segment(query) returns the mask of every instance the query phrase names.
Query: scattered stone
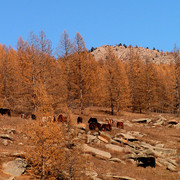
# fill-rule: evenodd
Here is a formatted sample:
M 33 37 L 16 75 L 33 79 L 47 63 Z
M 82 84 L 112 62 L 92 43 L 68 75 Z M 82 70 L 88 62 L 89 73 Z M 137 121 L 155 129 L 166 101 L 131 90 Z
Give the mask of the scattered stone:
M 13 176 L 20 176 L 24 173 L 26 169 L 27 163 L 24 159 L 18 158 L 13 161 L 10 161 L 6 163 L 3 164 L 4 170 L 4 172 Z
M 91 135 L 87 135 L 87 144 L 91 143 L 92 142 L 96 139 L 96 136 Z
M 129 141 L 137 141 L 139 140 L 135 137 L 127 133 L 125 134 L 126 133 L 121 133 L 118 135 L 124 138 L 122 139 L 125 139 Z
M 164 144 L 156 144 L 155 147 L 162 148 L 164 147 Z
M 116 142 L 123 143 L 127 144 L 127 140 L 123 139 L 124 138 L 119 138 L 116 137 L 112 139 L 116 141 Z
M 7 131 L 6 129 L 7 133 L 13 134 L 17 131 L 14 129 L 7 129 Z
M 110 161 L 117 162 L 119 162 L 123 164 L 127 164 L 125 162 L 118 158 L 111 158 Z
M 117 145 L 110 144 L 106 144 L 105 146 L 108 150 L 109 149 L 113 151 L 122 152 L 124 151 L 124 148 Z
M 10 178 L 7 179 L 9 180 L 18 180 L 14 177 L 10 177 Z
M 179 122 L 176 126 L 175 124 L 176 129 L 179 129 L 180 128 L 180 124 Z
M 151 121 L 152 120 L 148 118 L 144 118 L 142 119 L 136 119 L 132 120 L 132 122 L 137 123 L 150 123 Z
M 106 143 L 110 143 L 111 141 L 111 136 L 108 134 L 104 132 L 100 132 L 100 136 L 99 134 L 98 139 L 99 139 L 104 142 Z
M 86 176 L 95 177 L 99 176 L 98 175 L 96 171 L 87 171 L 85 172 Z
M 164 124 L 165 124 L 166 118 L 165 118 L 160 115 L 158 119 L 153 125 L 156 126 L 160 126 Z
M 8 140 L 6 139 L 5 138 L 2 142 L 4 146 L 7 146 L 8 144 Z
M 177 154 L 177 150 L 175 149 L 164 148 L 154 147 L 154 150 L 161 153 L 168 155 L 176 155 Z
M 13 139 L 10 135 L 6 134 L 0 134 L 0 138 L 5 139 L 7 139 L 13 141 Z
M 134 125 L 128 121 L 126 121 L 125 123 L 124 121 L 124 126 L 127 126 L 132 127 Z
M 88 153 L 91 153 L 97 157 L 104 159 L 110 159 L 111 158 L 111 154 L 108 152 L 103 151 L 89 146 L 86 144 L 83 145 L 83 150 Z
M 172 120 L 168 121 L 168 124 L 175 125 L 179 124 L 178 123 L 178 121 L 176 120 Z
M 86 124 L 82 123 L 80 123 L 76 126 L 80 129 L 86 130 Z
M 134 131 L 130 131 L 131 134 L 137 137 L 143 138 L 142 137 L 145 135 L 140 133 L 141 132 Z
M 102 141 L 102 142 L 109 143 L 110 142 L 108 138 L 107 140 L 106 137 L 98 136 L 98 139 Z
M 176 170 L 176 166 L 175 166 L 171 164 L 170 163 L 167 167 L 167 170 L 174 172 L 178 171 Z
M 121 180 L 136 180 L 136 179 L 126 176 L 113 176 L 113 178 Z
M 126 176 L 118 176 L 110 174 L 106 174 L 106 177 L 113 179 L 112 178 L 114 179 L 125 180 L 136 180 L 136 179 Z
M 178 166 L 178 163 L 177 165 L 176 160 L 170 159 L 168 159 L 168 162 L 175 166 Z
M 93 177 L 92 176 L 93 180 L 103 180 L 97 177 Z

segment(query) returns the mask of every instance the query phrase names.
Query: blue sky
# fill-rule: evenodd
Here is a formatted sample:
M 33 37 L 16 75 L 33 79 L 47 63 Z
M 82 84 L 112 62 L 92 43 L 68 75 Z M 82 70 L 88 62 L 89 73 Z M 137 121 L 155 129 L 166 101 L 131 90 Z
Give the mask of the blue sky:
M 87 48 L 98 47 L 104 45 L 113 45 L 121 43 L 124 44 L 129 45 L 153 48 L 165 51 L 171 51 L 176 43 L 178 48 L 180 45 L 180 0 L 102 0 L 0 0 L 0 44 L 10 45 L 16 49 L 17 40 L 20 35 L 25 40 L 27 40 L 31 31 L 38 35 L 42 29 L 45 33 L 47 38 L 51 40 L 54 48 L 56 47 L 64 30 L 66 30 L 69 34 L 72 40 L 75 36 L 76 32 L 80 33 L 84 39 Z

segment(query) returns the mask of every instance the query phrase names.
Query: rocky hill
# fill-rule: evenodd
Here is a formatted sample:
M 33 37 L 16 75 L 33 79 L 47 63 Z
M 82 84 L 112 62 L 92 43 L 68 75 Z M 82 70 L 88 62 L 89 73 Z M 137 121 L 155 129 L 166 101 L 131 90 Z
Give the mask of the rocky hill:
M 147 48 L 137 47 L 132 47 L 132 49 L 136 55 L 136 52 L 141 58 L 144 62 L 147 57 L 155 63 L 158 64 L 164 63 L 165 64 L 169 64 L 169 63 L 174 61 L 173 54 L 173 53 L 166 51 L 168 52 L 164 52 L 157 50 L 152 50 Z M 117 46 L 111 46 L 115 55 L 119 58 L 124 61 L 126 61 L 130 58 L 130 54 L 131 46 L 125 47 L 126 46 L 121 46 L 115 45 Z M 96 60 L 103 59 L 106 57 L 107 49 L 107 47 L 109 46 L 106 45 L 96 48 L 92 51 L 92 55 L 94 56 Z

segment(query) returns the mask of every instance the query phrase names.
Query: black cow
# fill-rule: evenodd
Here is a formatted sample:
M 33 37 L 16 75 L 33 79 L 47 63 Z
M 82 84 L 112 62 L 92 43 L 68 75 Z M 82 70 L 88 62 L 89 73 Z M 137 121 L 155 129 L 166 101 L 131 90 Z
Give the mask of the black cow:
M 0 108 L 0 113 L 1 115 L 6 114 L 8 114 L 8 116 L 12 116 L 11 115 L 10 109 L 8 109 Z
M 32 114 L 31 117 L 33 120 L 36 120 L 36 115 L 34 114 Z
M 88 122 L 89 123 L 97 123 L 97 118 L 90 118 Z
M 80 123 L 82 123 L 83 118 L 82 117 L 78 117 L 77 120 L 78 125 Z
M 155 158 L 153 157 L 138 157 L 137 160 L 139 162 L 138 166 L 141 166 L 145 168 L 148 166 L 156 168 L 155 167 L 156 163 L 155 162 Z
M 101 124 L 99 123 L 89 123 L 89 129 L 92 130 L 97 130 L 95 129 L 101 130 Z

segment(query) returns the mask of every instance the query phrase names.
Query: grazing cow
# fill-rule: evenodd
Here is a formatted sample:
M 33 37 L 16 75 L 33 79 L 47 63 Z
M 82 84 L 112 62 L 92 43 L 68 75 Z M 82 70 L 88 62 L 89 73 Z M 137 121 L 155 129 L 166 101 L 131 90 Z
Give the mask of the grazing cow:
M 110 124 L 103 124 L 100 129 L 102 131 L 111 131 L 112 129 L 112 125 Z
M 99 123 L 89 123 L 89 129 L 92 130 L 97 130 L 95 129 L 101 130 L 101 124 Z
M 138 157 L 137 160 L 139 162 L 138 166 L 141 166 L 145 168 L 148 166 L 156 168 L 155 167 L 156 163 L 155 162 L 155 158 L 153 157 Z
M 123 129 L 124 129 L 124 125 L 123 122 L 117 122 L 117 127 Z
M 90 118 L 88 122 L 89 123 L 97 123 L 97 118 Z
M 78 117 L 77 120 L 77 124 L 82 123 L 83 118 L 82 117 Z
M 108 121 L 108 125 L 109 123 L 112 127 L 113 121 L 113 119 L 109 119 Z
M 1 115 L 6 114 L 8 114 L 8 116 L 12 116 L 11 115 L 10 109 L 8 109 L 0 108 L 0 113 Z
M 67 117 L 66 117 L 61 114 L 60 114 L 57 119 L 57 122 L 63 122 L 63 123 L 67 122 Z
M 33 120 L 36 120 L 36 115 L 34 114 L 32 114 L 31 117 Z
M 27 117 L 27 115 L 25 114 L 21 114 L 21 118 L 24 119 L 28 118 Z
M 53 122 L 56 122 L 56 117 L 54 115 L 53 120 Z

